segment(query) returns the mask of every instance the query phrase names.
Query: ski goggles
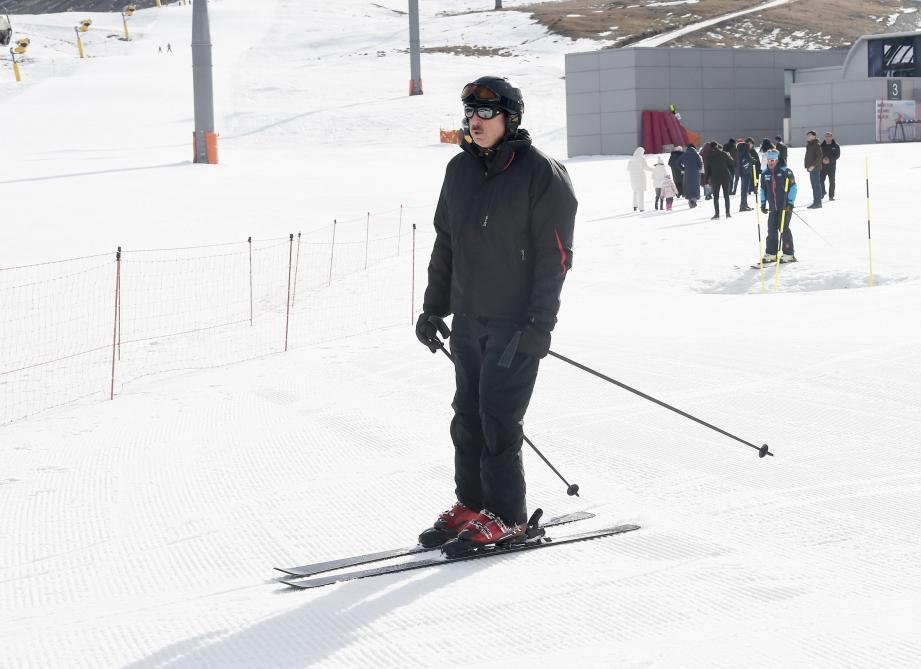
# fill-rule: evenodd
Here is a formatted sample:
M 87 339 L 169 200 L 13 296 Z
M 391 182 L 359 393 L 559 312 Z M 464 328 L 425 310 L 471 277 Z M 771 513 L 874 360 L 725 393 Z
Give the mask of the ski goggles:
M 464 105 L 464 114 L 467 119 L 471 119 L 476 114 L 480 119 L 489 120 L 501 114 L 501 110 L 497 106 L 483 105 Z
M 491 101 L 498 102 L 500 97 L 496 92 L 484 85 L 473 83 L 471 83 L 464 86 L 461 97 L 462 101 L 472 97 L 479 101 Z

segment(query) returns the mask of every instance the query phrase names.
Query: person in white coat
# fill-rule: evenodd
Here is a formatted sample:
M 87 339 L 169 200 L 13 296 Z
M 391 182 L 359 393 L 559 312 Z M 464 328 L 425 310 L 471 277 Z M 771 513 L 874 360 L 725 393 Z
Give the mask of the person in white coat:
M 633 193 L 633 210 L 645 211 L 644 197 L 647 184 L 646 173 L 653 171 L 646 162 L 644 157 L 645 149 L 639 146 L 627 163 L 627 170 L 630 176 Z
M 655 209 L 665 209 L 665 197 L 661 190 L 666 178 L 668 170 L 660 157 L 659 157 L 652 169 L 652 180 L 655 193 Z

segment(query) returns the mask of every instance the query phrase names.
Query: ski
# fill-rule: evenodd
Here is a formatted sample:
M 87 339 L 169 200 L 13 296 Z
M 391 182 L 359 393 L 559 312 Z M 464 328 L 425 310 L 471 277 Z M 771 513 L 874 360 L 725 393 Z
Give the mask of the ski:
M 439 549 L 441 546 L 429 548 L 417 544 L 416 546 L 382 551 L 294 567 L 281 568 L 275 567 L 276 570 L 295 577 L 306 577 L 330 571 L 367 564 L 388 559 L 413 555 Z M 587 519 L 594 518 L 594 513 L 580 511 L 556 517 L 540 524 L 540 528 L 548 528 Z
M 763 265 L 759 264 L 755 264 L 751 265 L 752 270 L 753 269 L 769 268 L 777 263 L 776 261 L 772 261 L 769 263 L 764 263 Z M 797 260 L 785 261 L 781 260 L 780 263 L 782 265 L 791 264 L 797 262 Z
M 515 544 L 505 547 L 492 547 L 488 550 L 482 550 L 478 552 L 449 559 L 442 556 L 437 558 L 427 558 L 399 564 L 389 565 L 357 571 L 340 573 L 299 580 L 288 578 L 279 579 L 280 582 L 298 589 L 311 589 L 342 582 L 395 573 L 496 556 L 514 554 L 532 550 L 616 535 L 640 529 L 638 525 L 626 524 L 608 528 L 566 535 L 553 539 L 547 536 L 531 542 Z

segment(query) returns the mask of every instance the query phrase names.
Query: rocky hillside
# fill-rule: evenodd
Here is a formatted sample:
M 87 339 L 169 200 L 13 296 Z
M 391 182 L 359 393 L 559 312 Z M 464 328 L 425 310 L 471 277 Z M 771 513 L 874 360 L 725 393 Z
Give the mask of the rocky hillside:
M 670 46 L 801 48 L 822 49 L 847 47 L 860 35 L 921 29 L 921 0 L 792 0 L 786 4 L 715 24 L 668 42 Z M 505 3 L 509 10 L 526 11 L 552 31 L 573 38 L 593 38 L 605 41 L 608 46 L 623 46 L 704 20 L 714 18 L 764 3 L 759 0 L 556 0 L 526 5 Z
M 792 0 L 783 5 L 751 13 L 715 24 L 667 42 L 672 46 L 802 48 L 822 49 L 847 47 L 860 35 L 921 29 L 921 0 Z M 503 11 L 525 11 L 551 31 L 567 37 L 596 39 L 610 47 L 624 46 L 704 20 L 721 16 L 763 3 L 758 0 L 553 0 L 528 4 L 508 0 Z M 3 0 L 0 4 L 10 14 L 34 14 L 73 11 L 120 11 L 130 0 Z M 495 0 L 482 0 L 484 6 L 476 12 L 493 11 Z M 139 8 L 153 6 L 155 0 L 133 0 Z M 161 0 L 164 4 L 175 0 Z

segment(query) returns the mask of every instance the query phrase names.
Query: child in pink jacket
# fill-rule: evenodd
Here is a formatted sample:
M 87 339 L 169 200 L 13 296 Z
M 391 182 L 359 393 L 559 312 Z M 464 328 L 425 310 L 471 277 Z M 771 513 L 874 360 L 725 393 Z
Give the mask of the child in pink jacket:
M 660 196 L 664 200 L 668 211 L 672 210 L 673 199 L 678 195 L 676 186 L 672 180 L 670 175 L 666 174 L 662 183 Z

